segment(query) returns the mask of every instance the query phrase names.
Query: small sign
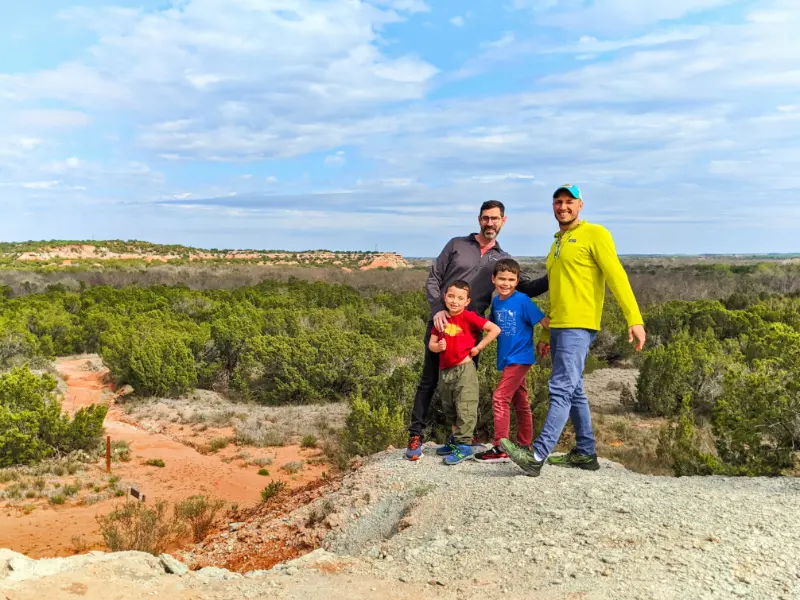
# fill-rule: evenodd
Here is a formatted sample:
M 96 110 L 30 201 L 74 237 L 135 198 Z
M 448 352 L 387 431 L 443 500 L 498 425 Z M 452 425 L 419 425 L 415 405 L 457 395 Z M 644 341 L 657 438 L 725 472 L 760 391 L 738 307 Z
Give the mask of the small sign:
M 140 500 L 141 502 L 145 502 L 145 495 L 140 492 L 136 489 L 132 487 L 130 489 L 130 495 L 135 498 Z

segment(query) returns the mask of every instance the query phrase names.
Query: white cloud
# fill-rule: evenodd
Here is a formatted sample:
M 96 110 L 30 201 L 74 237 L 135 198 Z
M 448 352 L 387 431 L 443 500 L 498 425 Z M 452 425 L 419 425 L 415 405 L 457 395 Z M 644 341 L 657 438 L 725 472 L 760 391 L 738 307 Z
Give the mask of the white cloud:
M 531 10 L 537 23 L 560 27 L 573 31 L 587 31 L 598 32 L 622 31 L 646 26 L 666 21 L 674 21 L 695 13 L 699 13 L 733 4 L 739 0 L 672 0 L 668 2 L 653 2 L 637 0 L 592 0 L 588 2 L 581 0 L 514 0 L 513 4 L 514 8 Z
M 35 130 L 57 128 L 62 128 L 66 129 L 86 126 L 91 123 L 91 118 L 86 114 L 80 111 L 57 109 L 29 109 L 19 111 L 13 116 L 16 126 L 30 130 Z
M 512 32 L 505 32 L 499 39 L 482 43 L 481 48 L 488 49 L 505 48 L 511 46 L 516 40 L 516 35 Z
M 60 181 L 37 181 L 33 182 L 25 182 L 20 184 L 22 188 L 31 189 L 49 189 L 59 185 Z
M 495 174 L 487 175 L 473 176 L 468 180 L 485 183 L 504 182 L 504 181 L 515 182 L 531 182 L 536 179 L 534 175 L 514 173 L 506 173 L 504 174 Z
M 451 22 L 450 23 L 459 28 L 464 26 L 466 22 L 466 20 L 461 15 L 453 17 L 449 20 Z
M 515 33 L 506 31 L 499 39 L 482 42 L 480 46 L 481 52 L 467 60 L 463 66 L 447 77 L 454 79 L 464 79 L 489 70 L 499 63 L 508 62 L 531 52 L 531 43 L 518 43 Z
M 143 144 L 170 158 L 201 158 L 215 160 L 255 160 L 327 149 L 347 137 L 353 118 L 379 110 L 384 105 L 423 97 L 438 69 L 412 55 L 388 55 L 381 35 L 382 28 L 430 8 L 420 0 L 286 0 L 266 4 L 249 0 L 183 0 L 179 7 L 150 12 L 117 8 L 72 10 L 63 14 L 75 26 L 85 26 L 97 32 L 99 38 L 86 61 L 66 63 L 54 69 L 26 75 L 0 75 L 0 87 L 18 102 L 63 101 L 80 108 L 116 115 L 125 112 L 138 123 Z
M 345 156 L 345 152 L 340 150 L 335 153 L 336 154 L 326 156 L 324 160 L 324 164 L 330 166 L 341 166 L 345 164 L 346 160 Z
M 373 4 L 380 6 L 384 6 L 395 10 L 413 13 L 424 12 L 430 12 L 430 6 L 422 0 L 371 0 Z

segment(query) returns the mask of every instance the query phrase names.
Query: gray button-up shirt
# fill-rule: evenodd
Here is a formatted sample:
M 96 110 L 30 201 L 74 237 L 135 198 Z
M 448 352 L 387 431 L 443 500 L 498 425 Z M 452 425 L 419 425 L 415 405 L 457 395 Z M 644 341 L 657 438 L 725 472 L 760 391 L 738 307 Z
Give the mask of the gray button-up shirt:
M 476 232 L 466 236 L 453 238 L 447 244 L 431 266 L 426 284 L 427 299 L 431 308 L 431 315 L 445 309 L 443 294 L 451 282 L 461 279 L 467 281 L 471 288 L 469 309 L 483 316 L 490 304 L 495 287 L 492 281 L 494 265 L 499 259 L 513 258 L 496 244 L 482 255 L 476 237 Z M 517 289 L 530 297 L 538 296 L 548 291 L 548 281 L 546 276 L 533 280 L 522 272 Z

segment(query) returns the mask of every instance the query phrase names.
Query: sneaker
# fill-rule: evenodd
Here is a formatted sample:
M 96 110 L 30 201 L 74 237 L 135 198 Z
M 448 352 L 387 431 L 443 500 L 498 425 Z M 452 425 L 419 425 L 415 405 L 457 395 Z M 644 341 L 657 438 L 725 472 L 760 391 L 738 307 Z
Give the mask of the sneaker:
M 539 476 L 545 460 L 537 461 L 535 459 L 534 452 L 529 448 L 519 446 L 505 438 L 500 441 L 501 448 L 507 453 L 509 459 L 520 467 L 527 476 L 535 477 Z
M 413 435 L 409 437 L 407 448 L 405 455 L 406 458 L 411 461 L 416 461 L 422 458 L 424 455 L 422 451 L 422 440 L 421 436 Z
M 594 471 L 600 468 L 596 453 L 588 456 L 579 453 L 576 448 L 572 448 L 569 453 L 561 455 L 548 457 L 547 462 L 553 465 L 577 468 Z
M 466 460 L 475 458 L 474 457 L 471 445 L 461 444 L 454 444 L 452 453 L 444 457 L 443 462 L 447 465 L 456 465 Z
M 477 437 L 473 437 L 473 439 L 470 445 L 473 451 L 476 455 L 478 452 L 482 452 L 486 450 L 486 445 L 478 441 Z
M 487 463 L 495 463 L 510 462 L 508 455 L 503 449 L 497 446 L 491 447 L 491 449 L 475 454 L 475 458 L 478 462 Z
M 455 439 L 454 434 L 451 434 L 447 441 L 441 446 L 436 449 L 436 455 L 443 457 L 452 453 L 453 447 L 457 445 Z M 476 437 L 474 437 L 470 445 L 472 447 L 473 455 L 486 450 L 486 446 L 478 441 Z
M 442 457 L 446 456 L 452 453 L 455 442 L 454 434 L 451 434 L 445 443 L 441 446 L 436 449 L 436 454 Z

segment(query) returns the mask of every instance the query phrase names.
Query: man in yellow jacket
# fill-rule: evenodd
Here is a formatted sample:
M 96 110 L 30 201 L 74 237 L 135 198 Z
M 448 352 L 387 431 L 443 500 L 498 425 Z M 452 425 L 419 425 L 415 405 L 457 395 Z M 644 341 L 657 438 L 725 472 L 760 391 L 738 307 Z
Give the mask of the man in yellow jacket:
M 588 400 L 583 388 L 583 371 L 590 347 L 600 328 L 606 284 L 610 287 L 626 319 L 629 329 L 629 339 L 638 352 L 643 348 L 646 336 L 641 315 L 627 276 L 618 258 L 612 237 L 605 227 L 579 220 L 583 204 L 581 193 L 577 185 L 565 184 L 553 193 L 553 209 L 559 228 L 546 262 L 550 295 L 550 326 L 549 339 L 553 365 L 549 388 L 550 401 L 548 413 L 541 433 L 530 447 L 520 447 L 506 439 L 501 440 L 501 445 L 511 459 L 529 476 L 538 476 L 544 463 L 594 470 L 599 468 L 596 453 Z M 576 446 L 566 455 L 548 458 L 558 441 L 568 419 L 572 420 L 576 435 Z

